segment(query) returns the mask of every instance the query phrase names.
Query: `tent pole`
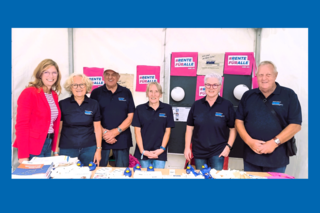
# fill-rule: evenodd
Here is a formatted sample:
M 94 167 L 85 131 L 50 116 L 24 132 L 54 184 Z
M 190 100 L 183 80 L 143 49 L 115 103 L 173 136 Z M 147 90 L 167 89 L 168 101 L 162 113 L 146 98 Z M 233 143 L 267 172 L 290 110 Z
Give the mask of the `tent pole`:
M 261 36 L 262 28 L 255 28 L 256 33 L 255 48 L 255 57 L 256 65 L 258 66 L 260 62 L 260 58 L 261 46 Z
M 73 49 L 73 28 L 68 28 L 68 50 L 69 66 L 69 75 L 71 75 L 74 71 L 74 66 Z

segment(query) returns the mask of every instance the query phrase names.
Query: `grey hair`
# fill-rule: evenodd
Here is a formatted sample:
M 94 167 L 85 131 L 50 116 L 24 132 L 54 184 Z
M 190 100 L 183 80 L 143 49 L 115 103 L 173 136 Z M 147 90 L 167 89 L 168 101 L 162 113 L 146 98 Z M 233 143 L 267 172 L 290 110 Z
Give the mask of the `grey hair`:
M 218 79 L 220 86 L 222 83 L 222 78 L 219 74 L 215 73 L 209 73 L 211 74 L 207 74 L 204 79 L 204 84 L 206 84 L 207 79 L 210 78 L 214 78 Z
M 263 61 L 258 65 L 255 75 L 256 73 L 256 77 L 258 75 L 258 71 L 260 66 L 264 65 L 268 65 L 268 64 L 272 66 L 273 68 L 274 73 L 277 74 L 278 72 L 276 66 L 270 61 Z
M 157 82 L 151 82 L 149 83 L 148 83 L 146 91 L 146 95 L 148 98 L 148 95 L 149 89 L 151 85 L 155 85 L 157 88 L 160 94 L 162 95 L 162 89 L 161 85 Z

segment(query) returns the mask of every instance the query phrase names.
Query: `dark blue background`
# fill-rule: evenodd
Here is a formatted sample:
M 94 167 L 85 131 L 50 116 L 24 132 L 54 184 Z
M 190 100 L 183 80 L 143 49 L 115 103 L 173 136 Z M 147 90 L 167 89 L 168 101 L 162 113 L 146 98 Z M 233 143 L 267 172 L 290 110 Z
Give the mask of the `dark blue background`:
M 284 4 L 280 1 L 224 1 L 179 1 L 175 3 L 171 1 L 63 1 L 13 1 L 9 3 L 0 3 L 0 37 L 2 76 L 2 93 L 1 110 L 3 115 L 1 124 L 2 142 L 4 146 L 1 167 L 1 212 L 34 212 L 39 209 L 48 212 L 54 212 L 101 211 L 106 212 L 119 211 L 184 212 L 212 212 L 216 211 L 225 212 L 231 211 L 236 212 L 278 212 L 283 211 L 294 212 L 306 210 L 316 207 L 319 201 L 318 163 L 316 155 L 319 149 L 319 142 L 316 134 L 318 130 L 319 112 L 318 108 L 319 90 L 315 85 L 319 84 L 319 67 L 316 53 L 319 48 L 319 16 L 318 6 L 310 4 L 306 1 L 288 1 Z M 309 86 L 309 112 L 310 116 L 309 125 L 309 180 L 213 180 L 209 181 L 193 180 L 41 180 L 11 180 L 11 33 L 11 29 L 19 27 L 55 27 L 60 28 L 111 27 L 130 27 L 134 28 L 143 27 L 181 27 L 204 28 L 239 27 L 244 28 L 305 27 L 309 28 Z

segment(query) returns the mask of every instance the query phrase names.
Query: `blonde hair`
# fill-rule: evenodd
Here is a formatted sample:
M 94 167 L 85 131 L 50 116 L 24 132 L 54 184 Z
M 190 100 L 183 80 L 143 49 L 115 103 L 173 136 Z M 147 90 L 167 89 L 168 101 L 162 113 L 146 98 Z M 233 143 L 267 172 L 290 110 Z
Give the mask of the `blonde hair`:
M 160 94 L 162 94 L 162 89 L 161 85 L 157 82 L 151 82 L 149 83 L 148 83 L 146 91 L 146 95 L 148 98 L 148 95 L 149 89 L 151 85 L 155 85 L 157 88 Z
M 43 59 L 45 60 L 41 61 L 35 69 L 33 73 L 33 75 L 34 81 L 29 82 L 28 87 L 35 87 L 39 89 L 45 86 L 41 79 L 43 72 L 51 66 L 54 66 L 56 69 L 58 74 L 56 82 L 53 85 L 51 89 L 53 90 L 59 94 L 61 94 L 61 89 L 62 89 L 60 84 L 61 78 L 61 74 L 58 66 L 56 62 L 51 59 Z
M 69 93 L 73 93 L 72 92 L 71 88 L 73 83 L 74 83 L 73 78 L 77 76 L 82 77 L 82 82 L 85 83 L 86 87 L 86 93 L 90 93 L 93 85 L 93 82 L 84 74 L 80 73 L 78 74 L 74 73 L 70 75 L 66 81 L 64 85 L 64 87 Z
M 255 74 L 256 74 L 257 77 L 258 71 L 260 66 L 264 65 L 268 65 L 268 64 L 272 66 L 273 68 L 274 73 L 277 74 L 278 72 L 276 66 L 272 63 L 274 62 L 268 61 L 262 61 L 258 66 Z

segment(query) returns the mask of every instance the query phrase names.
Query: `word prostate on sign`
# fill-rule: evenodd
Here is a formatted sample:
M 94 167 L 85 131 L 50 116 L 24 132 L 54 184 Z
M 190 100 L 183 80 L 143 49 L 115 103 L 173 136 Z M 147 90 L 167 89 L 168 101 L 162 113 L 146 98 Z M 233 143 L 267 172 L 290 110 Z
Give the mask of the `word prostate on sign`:
M 231 66 L 235 66 L 250 65 L 250 61 L 248 60 L 248 56 L 242 55 L 235 55 L 233 56 L 229 56 L 228 59 L 228 65 Z
M 88 77 L 93 83 L 93 85 L 103 85 L 104 83 L 103 78 L 102 80 L 102 76 L 88 76 Z
M 200 86 L 199 89 L 199 96 L 206 96 L 205 87 L 206 86 Z
M 175 67 L 195 67 L 195 62 L 194 62 L 192 57 L 183 57 L 181 58 L 175 58 Z
M 157 80 L 155 76 L 156 75 L 139 75 L 139 84 L 147 84 L 151 82 L 157 82 Z

